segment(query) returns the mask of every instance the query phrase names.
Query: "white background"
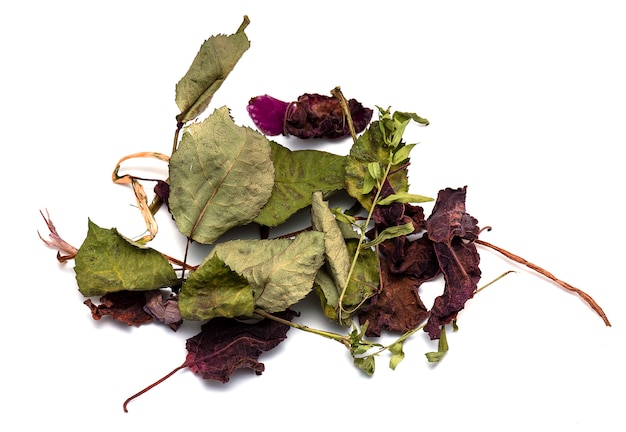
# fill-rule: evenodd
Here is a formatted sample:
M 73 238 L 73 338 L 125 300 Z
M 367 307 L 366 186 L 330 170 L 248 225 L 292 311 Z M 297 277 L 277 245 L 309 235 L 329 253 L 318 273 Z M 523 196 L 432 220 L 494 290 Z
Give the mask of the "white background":
M 624 15 L 620 2 L 600 1 L 301 2 L 128 2 L 103 2 L 4 2 L 0 8 L 0 113 L 3 169 L 2 208 L 3 282 L 0 429 L 5 430 L 172 430 L 319 430 L 362 429 L 526 431 L 531 430 L 624 431 L 623 405 L 624 373 L 624 162 L 626 84 Z M 156 324 L 132 329 L 107 320 L 93 321 L 76 286 L 71 263 L 60 265 L 36 235 L 47 230 L 38 210 L 47 208 L 63 238 L 78 247 L 85 237 L 88 217 L 102 227 L 116 227 L 129 237 L 142 234 L 143 225 L 129 188 L 111 183 L 111 172 L 120 157 L 139 151 L 170 152 L 175 123 L 174 86 L 186 71 L 202 42 L 212 34 L 235 32 L 246 13 L 252 22 L 246 31 L 252 44 L 214 99 L 209 111 L 228 104 L 237 123 L 253 126 L 244 109 L 250 97 L 266 93 L 288 101 L 305 92 L 327 93 L 336 86 L 365 104 L 416 112 L 432 121 L 428 128 L 410 127 L 407 140 L 422 143 L 412 152 L 411 192 L 433 196 L 442 188 L 468 186 L 467 210 L 493 230 L 482 237 L 540 265 L 594 297 L 613 322 L 610 329 L 578 297 L 481 247 L 484 283 L 511 269 L 518 271 L 477 295 L 459 315 L 459 332 L 449 335 L 450 352 L 438 366 L 428 365 L 423 353 L 437 348 L 421 332 L 405 344 L 406 360 L 393 372 L 387 366 L 387 355 L 379 358 L 375 375 L 368 379 L 352 365 L 347 351 L 335 342 L 291 329 L 285 342 L 260 358 L 267 368 L 262 376 L 238 372 L 228 384 L 206 382 L 186 369 L 121 410 L 124 399 L 185 361 L 185 339 L 197 333 L 197 326 L 184 326 L 177 334 Z M 162 230 L 152 246 L 182 259 L 183 241 L 172 235 L 168 215 L 158 214 Z M 304 308 L 301 323 L 325 326 L 315 307 Z M 431 299 L 442 287 L 435 284 L 423 294 Z M 337 144 L 327 150 L 345 153 L 347 145 Z M 278 139 L 293 148 L 304 148 L 293 140 Z M 155 163 L 152 173 L 165 174 L 164 167 Z

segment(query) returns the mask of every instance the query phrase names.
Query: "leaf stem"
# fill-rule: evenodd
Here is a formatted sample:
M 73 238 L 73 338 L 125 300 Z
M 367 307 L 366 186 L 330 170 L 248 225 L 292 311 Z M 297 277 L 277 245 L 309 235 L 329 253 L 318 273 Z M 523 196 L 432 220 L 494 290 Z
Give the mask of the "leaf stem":
M 351 313 L 343 309 L 343 300 L 346 294 L 348 286 L 357 263 L 360 251 L 365 240 L 367 228 L 372 218 L 377 201 L 379 200 L 382 187 L 381 186 L 386 181 L 392 166 L 391 162 L 389 162 L 386 168 L 383 176 L 377 189 L 365 222 L 361 229 L 361 231 L 358 245 L 356 250 L 345 282 L 338 300 L 338 307 L 339 321 L 341 322 L 342 318 L 341 313 L 346 312 Z
M 355 130 L 350 110 L 347 102 L 339 86 L 338 86 L 331 90 L 331 95 L 338 99 L 343 112 L 348 124 L 349 129 L 354 143 L 356 143 L 357 139 L 356 130 Z
M 264 318 L 270 319 L 285 325 L 307 332 L 319 335 L 329 339 L 331 339 L 341 343 L 349 349 L 350 347 L 350 339 L 346 336 L 331 332 L 313 328 L 278 317 L 267 312 L 261 309 L 256 308 L 254 313 Z
M 508 270 L 486 284 L 479 288 L 475 291 L 475 294 L 483 290 L 489 286 L 493 284 L 507 275 L 511 273 L 515 273 L 515 271 L 513 270 Z
M 557 278 L 552 274 L 541 267 L 529 262 L 523 258 L 516 255 L 506 250 L 485 241 L 476 238 L 476 243 L 492 249 L 500 253 L 508 258 L 529 268 L 551 280 L 567 290 L 573 292 L 582 298 L 603 320 L 607 327 L 611 325 L 606 315 L 600 306 L 595 301 L 592 297 L 583 291 Z

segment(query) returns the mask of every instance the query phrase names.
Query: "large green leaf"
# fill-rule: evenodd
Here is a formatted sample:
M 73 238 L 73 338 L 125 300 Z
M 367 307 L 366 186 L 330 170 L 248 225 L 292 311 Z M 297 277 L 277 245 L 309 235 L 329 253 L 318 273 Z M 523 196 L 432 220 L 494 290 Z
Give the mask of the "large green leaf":
M 311 231 L 301 233 L 293 239 L 249 240 L 235 240 L 216 245 L 213 252 L 224 261 L 230 268 L 247 279 L 253 288 L 256 306 L 261 308 L 271 313 L 285 310 L 305 297 L 313 288 L 313 281 L 318 270 L 324 262 L 324 233 Z
M 185 131 L 178 148 L 171 157 L 169 166 L 170 182 L 169 206 L 180 232 L 198 242 L 206 244 L 212 243 L 231 228 L 249 223 L 256 217 L 271 195 L 274 181 L 274 169 L 270 155 L 270 145 L 268 140 L 261 134 L 249 128 L 235 125 L 227 108 L 223 107 L 217 110 L 201 123 L 191 124 Z
M 322 151 L 312 150 L 302 150 L 292 151 L 271 140 L 272 158 L 275 169 L 275 182 L 271 197 L 255 219 L 258 224 L 269 226 L 277 226 L 284 222 L 295 213 L 311 204 L 311 196 L 314 191 L 320 191 L 327 197 L 333 192 L 345 188 L 345 172 L 344 168 L 346 157 Z
M 244 15 L 244 21 L 234 35 L 214 35 L 204 42 L 186 74 L 176 85 L 176 102 L 181 112 L 176 118 L 179 123 L 184 124 L 200 115 L 208 106 L 214 94 L 220 87 L 226 78 L 233 69 L 243 54 L 249 48 L 250 43 L 244 31 L 249 23 L 248 17 Z
M 153 249 L 135 244 L 118 233 L 116 229 L 104 229 L 89 220 L 87 237 L 80 248 L 75 258 L 75 270 L 79 291 L 85 296 L 96 296 L 118 291 L 127 290 L 145 291 L 172 285 L 177 279 L 176 273 L 163 255 Z
M 254 301 L 252 288 L 246 279 L 234 272 L 216 255 L 210 254 L 196 270 L 192 272 L 183 285 L 179 294 L 178 306 L 184 320 L 206 320 L 218 317 L 244 317 L 252 315 L 254 308 Z

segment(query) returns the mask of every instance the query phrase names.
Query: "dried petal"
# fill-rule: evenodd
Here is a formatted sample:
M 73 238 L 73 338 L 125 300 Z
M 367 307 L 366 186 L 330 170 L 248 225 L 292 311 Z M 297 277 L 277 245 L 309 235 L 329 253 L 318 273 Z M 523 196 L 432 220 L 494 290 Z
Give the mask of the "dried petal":
M 145 291 L 145 301 L 146 303 L 143 309 L 155 319 L 160 322 L 167 325 L 175 331 L 179 328 L 183 321 L 178 306 L 178 302 L 175 296 L 171 295 L 164 298 L 161 290 Z
M 40 210 L 40 212 L 46 223 L 50 232 L 49 236 L 51 241 L 45 240 L 38 231 L 38 234 L 41 240 L 50 247 L 58 250 L 57 257 L 58 261 L 64 262 L 74 258 L 79 250 L 68 243 L 61 238 L 51 220 L 47 211 L 46 212 L 47 218 Z
M 247 108 L 248 113 L 255 124 L 265 135 L 272 136 L 283 134 L 286 111 L 289 105 L 288 103 L 266 95 L 250 98 Z
M 302 139 L 317 138 L 335 139 L 345 137 L 351 133 L 338 99 L 334 97 L 317 94 L 302 94 L 295 102 L 287 103 L 267 95 L 254 97 L 250 99 L 247 109 L 256 126 L 264 133 L 271 136 L 282 134 L 286 136 L 292 135 Z M 348 104 L 356 133 L 363 131 L 371 120 L 373 110 L 365 107 L 354 99 L 349 99 Z

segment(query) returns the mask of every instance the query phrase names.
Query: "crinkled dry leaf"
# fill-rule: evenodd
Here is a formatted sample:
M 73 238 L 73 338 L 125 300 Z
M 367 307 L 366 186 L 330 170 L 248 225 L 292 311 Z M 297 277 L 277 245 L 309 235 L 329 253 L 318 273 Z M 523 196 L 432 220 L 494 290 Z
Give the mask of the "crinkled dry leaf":
M 145 291 L 170 286 L 177 281 L 177 274 L 164 256 L 153 249 L 133 243 L 118 233 L 116 229 L 102 229 L 89 219 L 88 224 L 88 233 L 75 258 L 75 268 L 76 278 L 80 292 L 86 297 L 95 296 L 117 291 Z
M 178 148 L 170 159 L 170 175 L 169 208 L 181 233 L 197 242 L 207 244 L 215 242 L 220 236 L 231 228 L 249 223 L 257 216 L 270 197 L 274 183 L 274 168 L 270 155 L 270 145 L 268 139 L 252 129 L 235 125 L 227 108 L 223 107 L 217 110 L 201 123 L 192 124 L 186 129 Z
M 100 299 L 101 305 L 95 305 L 89 298 L 83 303 L 91 309 L 93 320 L 99 320 L 105 316 L 109 316 L 113 319 L 131 326 L 138 326 L 152 321 L 154 317 L 144 310 L 146 303 L 146 296 L 144 292 L 136 291 L 118 291 L 105 294 Z
M 187 346 L 188 354 L 184 365 L 204 378 L 224 382 L 228 382 L 232 374 L 235 370 L 244 368 L 251 369 L 259 376 L 264 370 L 264 365 L 258 361 L 259 356 L 264 352 L 272 349 L 287 338 L 286 334 L 290 327 L 284 324 L 266 319 L 256 323 L 250 324 L 226 318 L 215 318 L 202 326 L 199 334 L 187 340 Z M 293 311 L 288 310 L 276 316 L 290 321 L 297 314 Z
M 346 157 L 322 151 L 312 150 L 299 150 L 293 151 L 275 142 L 270 141 L 272 151 L 271 156 L 275 170 L 275 181 L 271 196 L 268 201 L 254 221 L 262 225 L 273 227 L 281 224 L 298 211 L 310 205 L 312 193 L 320 190 L 326 198 L 334 192 L 345 188 L 345 166 Z
M 198 117 L 208 106 L 214 94 L 218 90 L 244 53 L 249 48 L 250 43 L 244 31 L 250 22 L 247 16 L 244 16 L 244 20 L 235 34 L 229 35 L 214 35 L 204 42 L 186 74 L 176 85 L 176 102 L 181 113 L 175 118 L 181 125 Z
M 183 318 L 189 320 L 206 320 L 218 317 L 228 317 L 251 316 L 254 310 L 254 300 L 252 288 L 247 280 L 236 273 L 229 267 L 216 255 L 212 254 L 206 258 L 200 266 L 190 274 L 180 290 L 178 304 L 180 312 Z
M 283 311 L 302 299 L 313 289 L 313 283 L 316 274 L 324 261 L 324 233 L 309 231 L 300 233 L 293 239 L 249 240 L 236 240 L 218 244 L 214 249 L 214 254 L 224 261 L 230 268 L 247 279 L 253 288 L 256 307 L 263 309 L 270 313 Z

